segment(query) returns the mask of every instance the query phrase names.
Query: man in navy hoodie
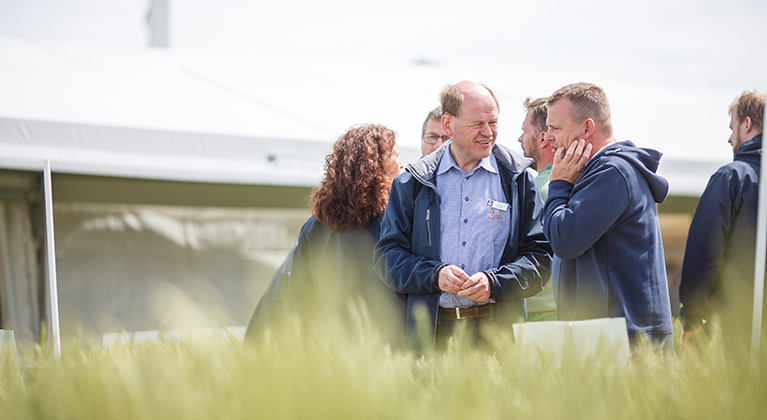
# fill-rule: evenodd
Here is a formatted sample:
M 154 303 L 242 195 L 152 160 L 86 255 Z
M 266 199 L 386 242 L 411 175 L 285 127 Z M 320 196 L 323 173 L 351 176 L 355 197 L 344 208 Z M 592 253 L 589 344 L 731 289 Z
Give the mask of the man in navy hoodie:
M 639 333 L 645 333 L 666 352 L 673 353 L 673 331 L 662 241 L 655 202 L 663 202 L 668 192 L 668 181 L 655 174 L 661 154 L 655 150 L 639 148 L 629 141 L 616 142 L 612 135 L 609 103 L 603 90 L 593 84 L 577 83 L 563 87 L 548 98 L 547 139 L 557 150 L 551 172 L 548 199 L 545 206 L 544 232 L 555 253 L 552 275 L 559 320 L 583 320 L 604 317 L 625 317 L 630 341 Z
M 729 340 L 731 344 L 748 342 L 752 319 L 757 212 L 765 94 L 757 92 L 744 92 L 729 107 L 731 118 L 730 127 L 732 133 L 728 141 L 733 146 L 734 162 L 721 167 L 711 178 L 700 200 L 690 227 L 685 253 L 680 288 L 681 314 L 685 328 L 684 341 L 688 341 L 695 331 L 702 327 L 703 319 L 710 320 L 715 315 L 720 318 L 723 336 L 737 340 Z

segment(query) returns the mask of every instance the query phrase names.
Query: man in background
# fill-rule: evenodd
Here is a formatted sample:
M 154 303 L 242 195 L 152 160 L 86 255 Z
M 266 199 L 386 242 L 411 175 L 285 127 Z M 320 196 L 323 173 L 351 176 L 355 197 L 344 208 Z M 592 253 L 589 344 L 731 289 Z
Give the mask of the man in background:
M 733 162 L 720 168 L 710 179 L 698 205 L 690 227 L 684 258 L 680 288 L 681 314 L 685 329 L 684 341 L 688 342 L 695 331 L 699 330 L 704 320 L 710 320 L 716 316 L 721 322 L 723 336 L 734 340 L 728 340 L 732 344 L 748 342 L 752 322 L 757 213 L 765 94 L 757 92 L 744 92 L 729 106 L 731 135 L 728 141 L 732 146 L 734 155 Z
M 442 126 L 442 112 L 441 107 L 437 107 L 429 113 L 422 127 L 421 147 L 422 155 L 426 155 L 438 149 L 443 143 L 449 139 Z
M 523 133 L 519 138 L 523 151 L 524 156 L 535 160 L 530 167 L 538 172 L 536 182 L 544 202 L 548 196 L 548 188 L 549 178 L 554 157 L 554 150 L 545 138 L 546 132 L 547 104 L 548 97 L 534 99 L 528 97 L 524 103 L 527 112 L 522 127 Z M 540 294 L 526 299 L 529 322 L 542 321 L 557 321 L 557 316 L 552 284 L 550 282 Z

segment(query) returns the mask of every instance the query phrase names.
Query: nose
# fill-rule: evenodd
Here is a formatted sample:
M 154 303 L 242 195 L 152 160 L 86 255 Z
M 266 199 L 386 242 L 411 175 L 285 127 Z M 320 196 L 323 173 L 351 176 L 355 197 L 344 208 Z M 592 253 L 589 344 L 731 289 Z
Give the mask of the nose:
M 555 141 L 555 138 L 552 133 L 551 135 L 551 130 L 547 130 L 544 136 L 544 141 L 548 142 L 551 146 L 552 145 L 552 141 Z
M 493 136 L 493 132 L 489 124 L 484 124 L 482 125 L 481 134 L 486 137 L 491 137 Z
M 518 139 L 518 142 L 522 143 L 523 141 L 523 139 L 524 133 L 520 135 Z

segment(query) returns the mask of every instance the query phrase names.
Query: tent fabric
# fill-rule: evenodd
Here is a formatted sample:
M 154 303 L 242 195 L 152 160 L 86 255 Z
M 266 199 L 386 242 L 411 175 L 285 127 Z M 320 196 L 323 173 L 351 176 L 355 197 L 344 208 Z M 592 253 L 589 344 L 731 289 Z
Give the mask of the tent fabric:
M 223 135 L 175 132 L 119 127 L 112 127 L 6 118 L 0 118 L 0 143 L 4 152 L 0 155 L 0 168 L 41 171 L 44 159 L 49 159 L 54 172 L 150 179 L 243 184 L 308 186 L 317 185 L 323 176 L 324 157 L 331 151 L 329 142 L 276 139 L 260 139 Z
M 516 69 L 458 67 L 438 63 L 358 62 L 318 59 L 275 59 L 181 53 L 170 50 L 123 50 L 69 45 L 12 37 L 0 37 L 0 146 L 9 153 L 0 163 L 0 168 L 39 168 L 41 159 L 51 159 L 53 171 L 159 179 L 286 185 L 315 185 L 322 175 L 322 157 L 334 139 L 355 124 L 380 123 L 397 131 L 403 163 L 418 159 L 421 123 L 428 112 L 438 105 L 438 93 L 446 83 L 467 79 L 482 81 L 493 87 L 502 107 L 499 143 L 517 149 L 518 128 L 525 116 L 521 104 L 527 96 L 544 96 L 572 80 L 542 72 L 524 73 Z M 664 153 L 660 171 L 669 174 L 671 195 L 699 195 L 703 190 L 712 168 L 730 161 L 726 108 L 735 93 L 702 88 L 692 91 L 659 85 L 597 80 L 610 96 L 616 139 L 630 139 L 641 146 L 655 148 Z
M 56 203 L 55 208 L 59 302 L 62 337 L 72 337 L 80 327 L 85 335 L 98 337 L 111 332 L 237 325 L 246 325 L 271 277 L 295 243 L 298 231 L 309 215 L 308 209 L 258 209 L 83 203 Z
M 39 337 L 42 313 L 40 309 L 39 282 L 40 276 L 36 257 L 38 252 L 33 234 L 29 206 L 26 202 L 0 201 L 0 317 L 4 328 L 10 327 L 15 333 L 18 340 L 33 342 Z

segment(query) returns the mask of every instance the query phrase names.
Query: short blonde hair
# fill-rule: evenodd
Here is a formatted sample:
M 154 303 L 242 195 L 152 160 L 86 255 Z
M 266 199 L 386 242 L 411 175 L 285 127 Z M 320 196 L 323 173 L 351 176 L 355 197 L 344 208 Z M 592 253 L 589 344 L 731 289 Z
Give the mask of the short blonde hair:
M 535 99 L 528 97 L 524 103 L 524 107 L 531 116 L 531 121 L 535 129 L 535 134 L 547 131 L 547 127 L 546 123 L 548 107 L 547 104 L 548 98 L 546 97 Z
M 589 118 L 593 119 L 596 125 L 601 132 L 608 137 L 612 135 L 611 112 L 609 102 L 603 89 L 593 84 L 581 82 L 568 85 L 561 88 L 552 94 L 547 101 L 549 108 L 556 102 L 564 98 L 569 99 L 572 105 L 570 117 L 577 123 L 581 123 Z
M 765 103 L 765 94 L 757 91 L 745 91 L 733 101 L 729 108 L 729 113 L 731 116 L 734 112 L 738 122 L 742 123 L 746 117 L 750 117 L 754 126 L 757 131 L 761 132 L 763 128 L 763 123 Z

